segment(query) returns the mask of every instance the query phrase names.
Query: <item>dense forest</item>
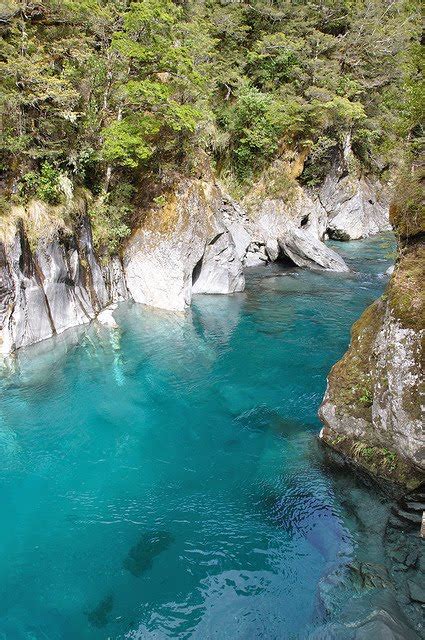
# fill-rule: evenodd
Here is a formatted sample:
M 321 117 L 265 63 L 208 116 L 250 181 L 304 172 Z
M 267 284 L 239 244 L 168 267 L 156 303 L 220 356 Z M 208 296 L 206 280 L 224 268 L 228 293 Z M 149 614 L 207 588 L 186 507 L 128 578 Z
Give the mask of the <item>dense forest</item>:
M 132 212 L 148 194 L 159 199 L 177 170 L 190 176 L 208 153 L 216 174 L 232 192 L 245 193 L 265 166 L 287 149 L 293 149 L 307 157 L 300 181 L 311 188 L 321 182 L 334 152 L 349 132 L 354 156 L 361 170 L 384 175 L 399 161 L 402 141 L 415 157 L 422 138 L 420 127 L 422 106 L 419 2 L 405 0 L 239 0 L 50 0 L 40 2 L 6 0 L 0 7 L 1 50 L 0 57 L 2 119 L 0 157 L 3 216 L 11 202 L 22 202 L 34 196 L 54 205 L 61 199 L 59 180 L 64 175 L 93 194 L 90 212 L 98 249 L 113 252 L 130 232 Z

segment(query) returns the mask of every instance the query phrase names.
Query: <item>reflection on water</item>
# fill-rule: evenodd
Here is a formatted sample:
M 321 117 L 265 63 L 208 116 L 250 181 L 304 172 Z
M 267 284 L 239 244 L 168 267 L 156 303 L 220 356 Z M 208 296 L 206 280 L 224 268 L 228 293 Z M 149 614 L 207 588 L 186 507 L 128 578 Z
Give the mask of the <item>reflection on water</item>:
M 330 473 L 315 440 L 319 427 L 316 416 L 329 368 L 347 347 L 350 325 L 385 286 L 383 274 L 390 263 L 379 239 L 340 247 L 355 270 L 348 275 L 309 273 L 275 266 L 249 272 L 247 291 L 233 296 L 198 296 L 188 315 L 163 313 L 135 305 L 121 305 L 116 313 L 119 329 L 111 330 L 93 323 L 21 352 L 4 365 L 0 414 L 0 493 L 3 526 L 0 532 L 0 638 L 82 638 L 305 638 L 335 620 L 352 595 L 365 596 L 349 566 L 358 566 L 363 577 L 370 563 L 383 563 L 382 532 L 376 524 L 384 519 L 388 503 L 349 476 Z

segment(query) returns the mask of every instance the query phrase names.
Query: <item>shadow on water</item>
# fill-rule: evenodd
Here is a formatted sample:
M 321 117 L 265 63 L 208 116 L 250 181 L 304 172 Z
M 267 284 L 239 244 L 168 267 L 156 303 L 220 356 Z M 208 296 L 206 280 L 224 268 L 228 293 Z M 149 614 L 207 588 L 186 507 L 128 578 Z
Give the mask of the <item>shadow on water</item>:
M 153 563 L 154 558 L 166 550 L 174 541 L 172 534 L 166 531 L 150 531 L 143 534 L 135 545 L 130 550 L 127 557 L 123 560 L 123 567 L 133 575 L 137 577 L 141 576 L 144 572 L 151 568 Z

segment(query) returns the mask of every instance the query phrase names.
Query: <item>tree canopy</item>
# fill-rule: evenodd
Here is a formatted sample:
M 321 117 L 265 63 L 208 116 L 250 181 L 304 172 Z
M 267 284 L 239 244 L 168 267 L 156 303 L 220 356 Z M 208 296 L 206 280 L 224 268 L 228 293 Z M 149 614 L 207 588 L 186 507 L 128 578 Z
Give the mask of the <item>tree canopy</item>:
M 0 10 L 0 69 L 2 124 L 0 134 L 0 169 L 3 185 L 11 193 L 31 193 L 45 177 L 61 170 L 96 194 L 103 192 L 113 202 L 115 190 L 126 183 L 130 194 L 143 176 L 159 176 L 167 166 L 189 171 L 200 148 L 208 152 L 219 173 L 232 175 L 236 183 L 250 185 L 258 172 L 284 148 L 306 150 L 317 166 L 325 163 L 330 153 L 349 131 L 355 155 L 367 170 L 381 172 L 395 160 L 407 118 L 421 119 L 423 89 L 416 82 L 406 85 L 406 66 L 412 66 L 412 46 L 419 57 L 420 5 L 412 0 L 188 0 L 46 0 L 41 3 L 28 0 L 6 0 Z M 311 171 L 307 161 L 305 179 L 311 185 L 320 180 L 320 171 Z M 408 94 L 415 107 L 404 105 Z

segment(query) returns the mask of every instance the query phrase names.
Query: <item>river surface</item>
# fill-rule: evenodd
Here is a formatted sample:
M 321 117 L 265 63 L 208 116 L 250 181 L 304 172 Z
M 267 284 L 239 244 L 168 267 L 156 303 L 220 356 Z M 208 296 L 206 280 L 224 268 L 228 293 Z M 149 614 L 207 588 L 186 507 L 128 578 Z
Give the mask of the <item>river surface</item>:
M 354 592 L 333 586 L 333 577 L 357 559 L 380 561 L 382 546 L 373 525 L 383 517 L 385 502 L 346 472 L 336 472 L 327 465 L 316 437 L 321 427 L 316 414 L 325 389 L 327 372 L 348 346 L 350 326 L 368 304 L 383 292 L 394 247 L 392 236 L 383 236 L 360 242 L 334 245 L 354 270 L 350 274 L 314 273 L 276 265 L 248 272 L 246 292 L 231 296 L 197 296 L 188 316 L 168 314 L 135 305 L 121 305 L 116 314 L 121 329 L 111 330 L 93 325 L 21 351 L 16 361 L 5 365 L 0 381 L 0 638 L 8 640 L 163 639 L 305 639 L 333 619 Z

